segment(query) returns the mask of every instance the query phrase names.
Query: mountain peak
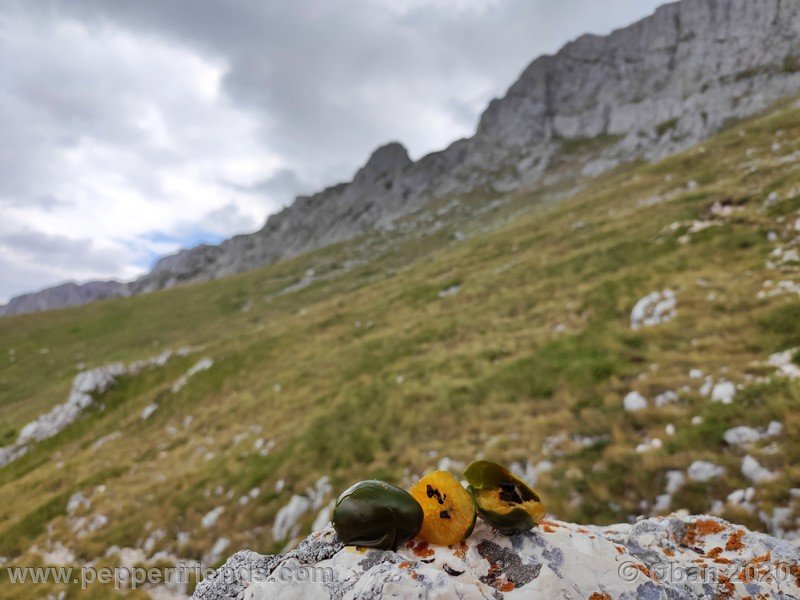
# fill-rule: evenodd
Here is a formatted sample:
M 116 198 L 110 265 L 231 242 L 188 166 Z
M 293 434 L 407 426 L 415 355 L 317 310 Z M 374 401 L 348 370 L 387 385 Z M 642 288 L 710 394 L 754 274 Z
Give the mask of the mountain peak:
M 359 181 L 373 182 L 388 176 L 394 175 L 402 171 L 412 164 L 406 148 L 401 143 L 394 141 L 379 147 L 373 152 L 366 163 L 358 172 L 355 179 Z

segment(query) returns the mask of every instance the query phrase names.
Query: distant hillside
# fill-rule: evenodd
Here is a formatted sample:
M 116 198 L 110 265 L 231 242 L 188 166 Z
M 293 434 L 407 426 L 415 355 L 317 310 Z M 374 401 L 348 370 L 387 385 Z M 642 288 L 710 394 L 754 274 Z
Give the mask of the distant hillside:
M 800 0 L 686 0 L 661 7 L 651 16 L 605 37 L 586 35 L 568 44 L 555 55 L 536 58 L 502 99 L 493 100 L 482 116 L 475 135 L 413 162 L 398 142 L 379 148 L 350 182 L 331 187 L 311 196 L 298 198 L 291 206 L 270 217 L 260 231 L 231 238 L 217 246 L 204 245 L 161 259 L 149 274 L 130 284 L 131 293 L 146 292 L 242 272 L 361 235 L 376 228 L 388 227 L 434 200 L 471 191 L 503 193 L 535 184 L 548 184 L 583 173 L 595 175 L 637 158 L 656 159 L 690 146 L 732 121 L 758 112 L 780 98 L 800 90 Z M 53 302 L 26 303 L 34 310 L 56 307 Z
M 217 564 L 240 548 L 277 553 L 328 519 L 331 499 L 356 480 L 375 477 L 407 486 L 434 466 L 458 473 L 465 462 L 481 457 L 506 463 L 535 485 L 554 517 L 575 523 L 612 524 L 683 509 L 698 514 L 709 513 L 796 544 L 800 508 L 800 247 L 800 106 L 793 98 L 665 160 L 622 165 L 602 175 L 502 193 L 487 189 L 445 196 L 386 227 L 247 273 L 96 304 L 0 319 L 0 555 L 4 564 L 136 565 Z M 0 599 L 83 594 L 64 584 L 6 585 L 6 569 L 0 569 Z M 127 593 L 97 584 L 86 597 L 117 598 Z M 180 597 L 189 587 L 149 590 L 151 598 Z
M 82 284 L 70 282 L 46 289 L 39 292 L 26 294 L 14 298 L 7 304 L 0 307 L 0 316 L 36 312 L 84 304 L 100 300 L 129 295 L 129 284 L 113 281 L 92 281 Z

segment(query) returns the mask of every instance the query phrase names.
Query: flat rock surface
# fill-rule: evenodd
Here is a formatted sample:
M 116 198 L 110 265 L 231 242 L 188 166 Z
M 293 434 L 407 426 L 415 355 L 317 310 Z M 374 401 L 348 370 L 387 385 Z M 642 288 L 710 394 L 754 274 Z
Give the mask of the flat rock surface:
M 800 598 L 800 552 L 791 544 L 709 516 L 673 516 L 605 527 L 583 526 L 557 521 L 545 521 L 536 529 L 507 538 L 480 522 L 470 538 L 459 546 L 441 547 L 414 540 L 394 552 L 343 546 L 330 526 L 309 536 L 296 550 L 277 556 L 264 556 L 246 550 L 233 555 L 219 571 L 199 585 L 193 598 L 207 600 L 238 598 L 249 600 L 301 598 L 360 599 L 397 598 L 431 599 L 554 598 L 604 600 L 612 599 L 759 598 Z

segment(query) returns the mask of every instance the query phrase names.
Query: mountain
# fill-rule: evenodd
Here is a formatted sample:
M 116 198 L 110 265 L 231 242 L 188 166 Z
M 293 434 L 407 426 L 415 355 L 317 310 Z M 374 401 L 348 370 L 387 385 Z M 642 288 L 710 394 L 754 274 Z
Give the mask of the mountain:
M 694 144 L 733 121 L 756 113 L 780 98 L 800 90 L 800 1 L 794 0 L 685 0 L 660 7 L 653 15 L 607 36 L 586 35 L 568 44 L 555 55 L 542 56 L 529 65 L 503 98 L 492 101 L 481 117 L 475 135 L 413 162 L 400 144 L 393 143 L 377 149 L 352 180 L 297 199 L 292 205 L 269 217 L 263 228 L 253 234 L 236 236 L 216 246 L 204 245 L 161 259 L 148 274 L 130 284 L 131 293 L 142 293 L 242 272 L 361 235 L 376 228 L 387 227 L 438 198 L 484 189 L 502 193 L 534 185 L 550 184 L 577 174 L 597 175 L 624 162 L 640 159 L 654 160 Z
M 79 305 L 101 300 L 129 295 L 128 284 L 112 280 L 110 281 L 93 281 L 82 284 L 69 282 L 34 293 L 30 293 L 15 297 L 7 304 L 0 307 L 0 316 L 34 312 Z

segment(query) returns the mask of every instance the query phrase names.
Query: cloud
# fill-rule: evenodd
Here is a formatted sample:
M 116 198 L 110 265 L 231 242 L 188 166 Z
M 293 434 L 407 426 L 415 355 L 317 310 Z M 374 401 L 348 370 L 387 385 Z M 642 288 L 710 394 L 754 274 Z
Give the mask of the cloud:
M 152 254 L 173 246 L 163 240 L 191 240 L 197 233 L 224 236 L 258 227 L 268 215 L 296 196 L 350 178 L 374 148 L 389 140 L 401 140 L 416 158 L 473 132 L 480 112 L 491 97 L 501 95 L 531 60 L 586 31 L 602 33 L 647 14 L 659 3 L 653 0 L 578 0 L 556 3 L 540 0 L 235 0 L 223 3 L 212 0 L 109 2 L 105 0 L 6 0 L 0 7 L 0 132 L 0 211 L 5 222 L 17 224 L 21 236 L 32 232 L 92 242 L 95 248 L 125 248 L 111 274 L 142 270 Z M 28 289 L 12 271 L 0 267 L 0 298 Z M 76 277 L 86 270 L 77 262 L 69 272 Z

